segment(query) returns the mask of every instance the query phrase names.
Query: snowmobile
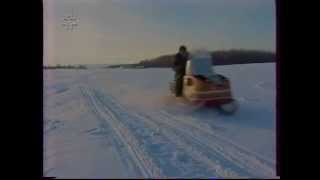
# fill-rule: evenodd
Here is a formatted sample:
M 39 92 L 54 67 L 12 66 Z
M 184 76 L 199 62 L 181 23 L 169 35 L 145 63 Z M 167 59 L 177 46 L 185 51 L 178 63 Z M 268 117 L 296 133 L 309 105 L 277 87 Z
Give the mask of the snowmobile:
M 216 74 L 213 70 L 212 61 L 210 56 L 194 56 L 189 60 L 187 62 L 186 69 L 186 73 L 183 79 L 183 84 L 182 97 L 192 104 L 209 107 L 215 107 L 223 113 L 228 114 L 233 114 L 237 111 L 238 107 L 238 103 L 233 97 L 231 90 L 230 82 L 228 78 L 220 74 Z M 170 90 L 174 95 L 176 82 L 170 82 Z

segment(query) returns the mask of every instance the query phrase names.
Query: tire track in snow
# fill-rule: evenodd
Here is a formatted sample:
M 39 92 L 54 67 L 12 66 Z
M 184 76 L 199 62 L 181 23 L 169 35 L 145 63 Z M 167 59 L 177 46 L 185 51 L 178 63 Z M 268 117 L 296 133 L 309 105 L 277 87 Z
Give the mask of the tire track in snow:
M 176 117 L 173 115 L 161 110 L 160 113 L 136 113 L 132 112 L 130 113 L 138 117 L 142 120 L 151 121 L 164 129 L 169 129 L 174 133 L 168 133 L 173 137 L 177 137 L 170 140 L 176 141 L 176 143 L 181 144 L 183 141 L 187 141 L 187 143 L 183 145 L 186 147 L 190 141 L 191 138 L 195 146 L 193 148 L 197 147 L 197 153 L 189 152 L 195 157 L 199 158 L 199 155 L 194 155 L 200 152 L 205 152 L 209 154 L 209 155 L 215 153 L 220 155 L 220 157 L 214 156 L 230 163 L 234 163 L 237 167 L 239 169 L 245 170 L 249 176 L 265 177 L 269 177 L 274 176 L 275 172 L 273 168 L 275 163 L 270 160 L 263 157 L 240 146 L 228 139 L 216 134 L 208 129 L 200 127 L 193 123 L 185 121 Z M 111 99 L 109 103 L 113 103 L 113 106 L 119 106 L 123 112 L 128 112 L 130 111 L 117 102 Z M 202 156 L 201 159 L 209 165 L 209 166 L 214 167 L 214 165 L 210 164 L 208 160 L 203 160 L 207 158 Z M 178 134 L 178 138 L 176 135 L 173 134 Z M 205 147 L 207 148 L 200 148 Z
M 134 172 L 135 172 L 139 171 L 141 175 L 142 174 L 141 171 L 134 162 L 133 158 L 129 155 L 128 157 L 128 153 L 129 154 L 125 144 L 122 141 L 117 135 L 115 131 L 110 125 L 107 121 L 106 117 L 101 116 L 100 114 L 95 107 L 95 106 L 90 98 L 87 94 L 84 89 L 84 87 L 79 86 L 80 91 L 84 98 L 87 100 L 88 106 L 94 114 L 97 117 L 100 124 L 99 127 L 100 128 L 104 131 L 109 131 L 116 136 L 112 136 L 113 144 L 117 150 L 120 156 L 120 158 L 125 165 L 132 170 L 130 165 L 133 165 L 135 170 Z
M 275 170 L 271 167 L 275 167 L 275 163 L 273 161 L 266 158 L 247 149 L 216 133 L 205 128 L 202 128 L 194 123 L 179 118 L 174 115 L 170 114 L 165 111 L 159 111 L 161 112 L 154 115 L 158 116 L 162 116 L 159 114 L 162 114 L 164 118 L 163 118 L 169 126 L 175 127 L 178 131 L 183 131 L 184 134 L 188 134 L 204 144 L 207 144 L 208 148 L 218 151 L 221 155 L 235 162 L 241 167 L 246 168 L 252 175 L 269 177 L 275 175 Z
M 218 158 L 221 161 L 226 161 L 223 156 L 217 157 L 221 154 L 214 154 L 215 151 L 207 148 L 201 148 L 206 146 L 187 134 L 181 132 L 164 123 L 163 124 L 164 118 L 159 118 L 159 116 L 153 116 L 153 117 L 146 115 L 148 114 L 137 113 L 130 111 L 117 102 L 116 102 L 108 96 L 104 98 L 108 98 L 108 102 L 104 104 L 108 105 L 112 104 L 112 107 L 118 107 L 119 111 L 127 113 L 136 118 L 134 118 L 140 121 L 144 121 L 152 129 L 156 129 L 158 132 L 160 128 L 163 135 L 167 137 L 169 141 L 170 141 L 177 146 L 182 148 L 189 155 L 194 159 L 206 165 L 206 166 L 210 171 L 214 172 L 217 176 L 226 178 L 227 177 L 233 177 L 231 178 L 240 177 L 244 177 L 239 175 L 235 172 L 233 170 L 224 168 L 217 160 Z M 214 155 L 216 159 L 209 158 L 206 154 Z M 233 162 L 228 161 L 229 165 Z M 244 174 L 244 170 L 240 170 Z M 251 174 L 246 174 L 249 175 Z
M 207 167 L 209 165 L 202 162 L 200 158 L 195 158 L 195 156 L 191 156 L 194 162 L 193 166 L 186 167 L 186 165 L 182 163 L 177 162 L 177 158 L 173 161 L 169 158 L 176 158 L 175 155 L 180 152 L 185 152 L 186 145 L 182 146 L 178 146 L 174 142 L 172 145 L 172 137 L 164 136 L 157 136 L 158 139 L 151 139 L 149 142 L 145 143 L 145 146 L 148 146 L 148 144 L 152 144 L 160 138 L 163 143 L 157 144 L 161 146 L 160 151 L 164 154 L 170 154 L 169 157 L 160 157 L 164 162 L 165 160 L 165 165 L 161 164 L 161 170 L 168 169 L 168 166 L 171 168 L 171 173 L 166 174 L 172 177 L 172 171 L 174 171 L 174 174 L 178 174 L 177 176 L 189 177 L 198 175 L 200 177 L 204 176 L 205 177 L 219 176 L 224 177 L 233 177 L 237 176 L 233 173 L 227 172 L 227 173 L 222 171 L 220 165 L 217 169 L 217 164 L 214 170 Z M 152 134 L 156 134 L 159 135 L 159 127 L 146 127 L 144 121 L 128 111 L 121 108 L 118 103 L 114 103 L 114 101 L 110 101 L 110 99 L 106 100 L 106 99 L 111 97 L 104 95 L 102 101 L 97 95 L 97 97 L 105 107 L 110 109 L 116 114 L 123 118 L 118 118 L 119 122 L 128 119 L 130 120 L 125 123 L 133 132 L 137 132 L 136 128 L 137 129 L 151 130 Z M 132 126 L 132 122 L 134 124 L 143 124 L 143 127 Z M 160 160 L 159 157 L 154 157 L 157 155 L 153 155 L 151 158 Z M 140 135 L 138 137 L 146 139 L 147 138 Z M 194 165 L 198 163 L 200 159 L 201 165 Z M 186 153 L 184 154 L 188 156 L 190 154 Z M 217 174 L 212 174 L 213 171 Z M 147 148 L 142 146 L 141 146 L 141 148 Z M 123 116 L 119 115 L 123 114 Z
M 121 116 L 118 114 L 124 114 L 134 121 L 142 121 L 148 124 L 151 129 L 155 129 L 157 131 L 160 127 L 163 132 L 162 135 L 166 136 L 169 140 L 177 146 L 182 148 L 194 159 L 199 161 L 204 164 L 219 176 L 222 177 L 238 177 L 237 173 L 232 170 L 239 169 L 242 174 L 246 174 L 246 176 L 255 176 L 259 177 L 263 176 L 270 177 L 271 175 L 267 167 L 259 162 L 254 158 L 252 154 L 244 154 L 244 150 L 237 148 L 235 152 L 234 145 L 233 143 L 230 150 L 230 143 L 229 143 L 214 136 L 206 131 L 206 133 L 202 133 L 203 129 L 198 129 L 200 127 L 183 124 L 177 124 L 176 122 L 182 120 L 177 120 L 174 116 L 172 117 L 164 111 L 157 113 L 145 114 L 147 113 L 137 113 L 130 111 L 117 102 L 111 97 L 103 95 L 103 101 L 92 90 L 91 101 L 93 97 L 96 103 L 96 107 L 107 111 L 110 116 L 118 116 L 113 118 L 114 121 L 121 121 Z M 237 165 L 232 169 L 226 169 L 219 164 L 221 161 L 225 163 L 227 162 L 232 165 Z M 125 138 L 134 137 L 132 133 L 126 136 Z M 135 147 L 140 148 L 139 143 L 135 142 Z M 139 157 L 141 159 L 146 156 L 146 152 Z M 129 127 L 123 127 L 121 128 L 129 130 Z M 196 133 L 192 130 L 195 130 L 199 133 Z M 206 138 L 206 142 L 202 140 Z M 122 122 L 123 126 L 126 124 Z M 211 140 L 207 137 L 213 138 Z M 245 170 L 249 172 L 244 173 Z M 260 170 L 259 173 L 255 171 Z
M 114 130 L 116 134 L 124 145 L 126 146 L 129 153 L 133 159 L 135 164 L 139 167 L 139 169 L 144 177 L 161 177 L 161 173 L 159 168 L 154 164 L 146 154 L 147 153 L 143 152 L 133 135 L 130 132 L 119 120 L 115 113 L 109 108 L 101 104 L 100 100 L 98 100 L 96 96 L 91 93 L 91 91 L 86 88 L 80 87 L 80 89 L 84 96 L 88 98 L 93 106 L 96 112 L 109 123 Z M 104 107 L 104 109 L 101 108 Z
M 184 134 L 181 133 L 175 130 L 175 128 L 169 127 L 165 123 L 161 122 L 164 119 L 157 118 L 159 119 L 153 118 L 145 114 L 137 114 L 135 115 L 139 117 L 145 121 L 149 121 L 148 124 L 153 124 L 152 126 L 158 127 L 162 127 L 161 128 L 163 132 L 172 142 L 181 147 L 193 158 L 200 161 L 206 165 L 211 171 L 215 172 L 218 176 L 218 178 L 245 178 L 233 170 L 229 168 L 224 168 L 220 163 L 220 162 L 225 160 L 224 159 L 220 157 L 220 158 L 210 150 L 206 149 L 205 145 L 202 144 L 197 141 L 191 136 Z M 212 156 L 216 156 L 213 160 Z

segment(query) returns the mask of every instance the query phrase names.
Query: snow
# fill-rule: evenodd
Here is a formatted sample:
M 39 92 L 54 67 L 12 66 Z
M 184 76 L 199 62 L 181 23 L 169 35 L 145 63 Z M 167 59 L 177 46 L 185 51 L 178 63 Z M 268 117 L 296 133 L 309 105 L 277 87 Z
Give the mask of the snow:
M 86 70 L 68 69 L 44 70 L 44 176 L 53 176 L 59 178 L 170 178 L 178 177 L 203 178 L 275 178 L 275 99 L 276 95 L 275 84 L 275 63 L 256 64 L 219 66 L 215 67 L 215 72 L 222 74 L 230 78 L 233 93 L 240 106 L 238 111 L 235 115 L 229 116 L 221 114 L 216 109 L 198 108 L 184 103 L 170 95 L 169 84 L 174 75 L 171 69 L 160 68 L 140 69 L 108 69 L 90 68 Z

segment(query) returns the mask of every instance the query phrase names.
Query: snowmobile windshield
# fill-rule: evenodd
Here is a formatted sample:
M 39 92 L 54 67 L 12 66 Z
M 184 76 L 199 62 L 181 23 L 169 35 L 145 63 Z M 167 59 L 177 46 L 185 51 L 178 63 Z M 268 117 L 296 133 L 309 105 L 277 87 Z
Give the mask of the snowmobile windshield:
M 191 75 L 198 75 L 203 76 L 208 78 L 214 75 L 214 72 L 212 66 L 212 60 L 210 55 L 211 54 L 202 52 L 200 53 L 193 53 L 190 60 L 188 60 L 186 67 L 186 74 Z

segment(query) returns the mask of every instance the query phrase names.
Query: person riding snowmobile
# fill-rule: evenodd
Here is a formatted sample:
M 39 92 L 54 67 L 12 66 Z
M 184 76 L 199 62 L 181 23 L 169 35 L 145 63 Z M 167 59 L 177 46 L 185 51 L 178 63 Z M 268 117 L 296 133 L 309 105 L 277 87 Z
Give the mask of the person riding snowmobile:
M 186 64 L 189 58 L 189 54 L 186 47 L 187 46 L 181 46 L 179 47 L 179 51 L 175 56 L 174 62 L 173 64 L 173 68 L 175 72 L 175 84 L 176 82 L 175 94 L 177 97 L 180 96 L 182 96 L 183 80 L 183 78 L 185 74 L 185 70 Z

